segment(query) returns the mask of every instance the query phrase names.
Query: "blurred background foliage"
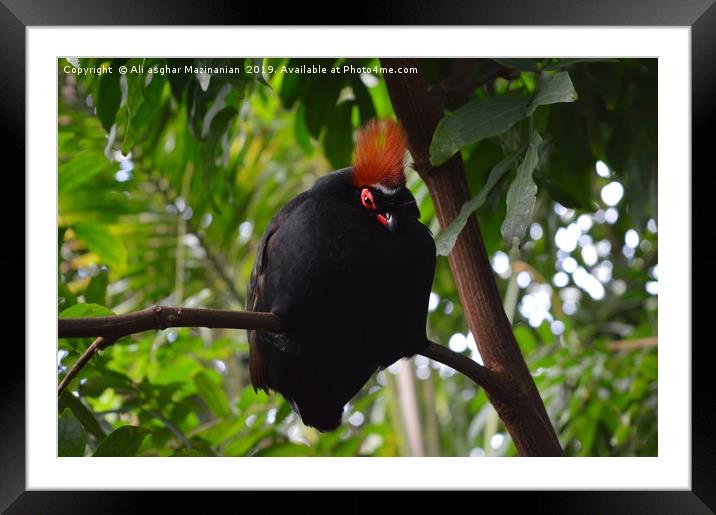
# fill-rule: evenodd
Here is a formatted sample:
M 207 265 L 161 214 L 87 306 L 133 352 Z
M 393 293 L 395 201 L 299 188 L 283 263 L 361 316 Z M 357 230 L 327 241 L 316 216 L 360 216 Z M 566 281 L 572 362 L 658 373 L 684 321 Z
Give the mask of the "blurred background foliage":
M 258 241 L 270 219 L 284 203 L 330 171 L 350 164 L 355 129 L 371 118 L 394 116 L 377 59 L 67 59 L 59 59 L 58 152 L 58 309 L 60 318 L 132 312 L 154 304 L 241 309 Z M 515 334 L 568 456 L 655 456 L 657 452 L 657 210 L 656 206 L 657 60 L 499 59 L 432 59 L 419 62 L 424 77 L 450 116 L 460 117 L 475 100 L 534 95 L 541 82 L 565 71 L 578 98 L 575 102 L 543 105 L 499 134 L 472 142 L 445 140 L 461 152 L 473 196 L 482 190 L 492 169 L 536 130 L 542 137 L 534 177 L 539 190 L 521 248 L 511 250 L 501 236 L 508 189 L 515 176 L 518 161 L 490 189 L 476 212 Z M 453 370 L 419 355 L 378 373 L 346 408 L 344 425 L 325 435 L 303 426 L 280 396 L 255 393 L 249 384 L 245 330 L 171 329 L 128 336 L 92 359 L 59 399 L 59 454 L 70 456 L 513 456 L 516 449 L 482 390 Z M 480 362 L 475 342 L 466 325 L 447 259 L 439 256 L 430 305 L 428 336 Z M 427 188 L 410 168 L 407 183 L 418 200 L 424 223 L 437 235 L 440 230 Z M 92 340 L 59 339 L 58 366 L 60 380 Z M 183 72 L 184 66 L 238 66 L 242 73 Z M 114 73 L 80 74 L 71 67 L 111 65 Z M 333 65 L 356 67 L 344 73 L 330 74 Z M 181 73 L 161 73 L 163 66 L 181 67 Z

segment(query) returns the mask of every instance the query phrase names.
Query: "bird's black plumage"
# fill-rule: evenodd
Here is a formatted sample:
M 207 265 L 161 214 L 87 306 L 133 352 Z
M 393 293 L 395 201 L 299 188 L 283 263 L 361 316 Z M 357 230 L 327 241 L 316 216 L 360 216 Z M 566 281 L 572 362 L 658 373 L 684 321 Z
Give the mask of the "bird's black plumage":
M 323 177 L 310 189 L 288 202 L 271 221 L 260 243 L 248 290 L 248 307 L 255 311 L 270 311 L 282 319 L 285 329 L 282 334 L 249 331 L 251 379 L 255 388 L 280 392 L 300 415 L 305 424 L 323 431 L 332 430 L 340 425 L 343 407 L 378 369 L 423 350 L 427 346 L 426 331 L 427 306 L 435 267 L 435 244 L 429 231 L 419 220 L 419 212 L 411 192 L 402 186 L 392 195 L 386 195 L 379 189 L 371 188 L 379 211 L 391 212 L 396 223 L 394 231 L 389 231 L 360 201 L 361 190 L 351 180 L 352 168 L 346 168 Z

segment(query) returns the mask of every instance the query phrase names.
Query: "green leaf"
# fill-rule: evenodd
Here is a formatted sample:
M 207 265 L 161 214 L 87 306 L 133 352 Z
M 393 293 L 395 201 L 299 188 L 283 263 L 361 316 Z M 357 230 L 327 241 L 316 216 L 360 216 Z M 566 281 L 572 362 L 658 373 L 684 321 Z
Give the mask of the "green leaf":
M 81 304 L 76 304 L 64 310 L 59 314 L 59 318 L 78 318 L 91 317 L 112 316 L 116 314 L 107 308 L 97 304 L 83 303 Z
M 93 455 L 95 457 L 128 457 L 135 456 L 145 438 L 150 434 L 151 430 L 137 426 L 122 426 L 114 431 L 102 440 L 99 444 Z
M 133 119 L 145 100 L 145 75 L 142 73 L 128 73 L 125 77 L 127 93 L 126 99 L 117 115 L 117 122 L 118 128 L 122 128 L 122 153 L 127 155 L 133 143 L 132 138 L 134 121 Z
M 354 93 L 355 100 L 359 108 L 360 122 L 363 124 L 376 117 L 376 111 L 369 91 L 358 75 L 351 75 L 350 79 L 351 87 Z
M 98 398 L 107 388 L 111 388 L 118 393 L 132 393 L 137 391 L 137 388 L 128 376 L 110 369 L 103 368 L 91 369 L 84 373 L 84 380 L 81 392 L 84 397 L 91 397 Z
M 305 120 L 306 126 L 309 132 L 314 138 L 318 139 L 322 130 L 336 106 L 343 85 L 342 81 L 342 77 L 335 77 L 325 78 L 321 75 L 320 82 L 315 83 L 311 89 L 309 89 L 304 98 L 305 110 Z
M 85 301 L 88 303 L 92 303 L 102 305 L 106 303 L 106 293 L 108 282 L 108 274 L 107 270 L 100 270 L 90 281 L 84 293 Z
M 230 414 L 230 410 L 228 398 L 221 386 L 215 383 L 206 372 L 202 371 L 194 375 L 194 383 L 198 393 L 212 412 L 219 417 L 225 417 Z
M 474 99 L 458 109 L 453 114 L 445 116 L 439 123 L 434 133 L 430 148 L 430 156 L 432 164 L 437 166 L 445 162 L 463 147 L 489 137 L 496 136 L 506 131 L 526 115 L 527 108 L 530 103 L 530 98 L 525 96 L 506 96 Z
M 218 141 L 226 130 L 229 123 L 237 114 L 236 108 L 226 104 L 227 97 L 231 90 L 231 85 L 225 84 L 217 95 L 212 106 L 205 114 L 202 121 L 202 130 L 200 134 L 200 138 L 208 142 L 213 138 Z
M 610 441 L 611 445 L 616 447 L 622 445 L 626 442 L 630 435 L 632 431 L 632 427 L 627 424 L 622 424 L 617 428 L 612 437 Z
M 270 89 L 273 89 L 263 71 L 264 67 L 264 58 L 252 58 L 251 60 L 255 66 L 257 66 L 261 71 L 258 73 L 252 73 L 249 75 L 255 79 L 258 83 L 262 84 Z
M 330 455 L 337 457 L 350 457 L 357 456 L 362 442 L 360 439 L 354 437 L 344 441 L 342 441 L 332 449 Z
M 345 101 L 338 105 L 332 113 L 322 137 L 325 153 L 334 168 L 338 169 L 349 165 L 351 161 L 351 156 L 353 148 L 353 136 L 352 116 L 353 102 L 349 101 Z
M 533 59 L 521 58 L 493 58 L 493 60 L 502 65 L 506 67 L 517 69 L 523 71 L 536 72 L 540 71 L 537 60 Z
M 255 431 L 249 432 L 244 438 L 238 438 L 224 447 L 224 456 L 246 456 L 258 445 L 265 439 L 271 436 L 275 433 L 275 428 L 271 427 L 259 427 Z
M 217 151 L 221 139 L 224 135 L 230 123 L 235 117 L 237 113 L 236 109 L 232 107 L 224 107 L 212 117 L 205 142 L 201 147 L 203 181 L 206 191 L 207 198 L 214 209 L 220 213 L 220 209 L 213 194 L 212 181 L 216 167 Z
M 510 247 L 516 237 L 520 242 L 524 237 L 534 209 L 537 191 L 537 186 L 533 179 L 532 174 L 538 163 L 538 154 L 537 150 L 541 142 L 541 137 L 534 131 L 532 140 L 528 147 L 523 160 L 518 168 L 516 177 L 508 189 L 507 198 L 507 212 L 501 228 L 501 234 Z
M 129 83 L 129 91 L 127 103 L 128 115 L 128 124 L 126 136 L 122 148 L 123 154 L 128 154 L 134 144 L 141 140 L 141 136 L 154 124 L 157 115 L 166 104 L 163 100 L 163 94 L 167 80 L 163 77 L 154 74 L 149 85 L 144 85 L 144 78 L 140 84 L 136 79 Z M 137 96 L 137 88 L 140 88 L 141 97 Z
M 538 84 L 532 102 L 529 107 L 527 114 L 532 115 L 538 106 L 564 102 L 573 102 L 577 100 L 578 96 L 570 79 L 568 72 L 560 72 L 543 79 Z
M 65 284 L 58 278 L 58 307 L 67 309 L 68 308 L 76 303 L 76 298 L 70 291 L 66 284 Z
M 120 73 L 104 73 L 100 78 L 96 104 L 97 114 L 104 128 L 109 132 L 116 118 L 116 115 L 121 103 Z
M 79 152 L 70 160 L 59 165 L 58 188 L 58 192 L 60 196 L 78 188 L 93 180 L 96 176 L 103 172 L 107 173 L 111 173 L 110 164 L 102 152 L 98 150 L 87 150 Z
M 537 347 L 537 341 L 534 333 L 532 329 L 526 325 L 520 324 L 514 328 L 514 334 L 517 341 L 523 354 L 527 356 L 531 355 Z
M 87 245 L 88 249 L 97 255 L 101 261 L 114 270 L 122 270 L 126 267 L 127 261 L 127 251 L 123 240 L 113 235 L 106 226 L 88 222 L 81 222 L 73 225 L 73 229 L 79 238 Z
M 292 411 L 290 405 L 284 401 L 279 406 L 275 418 L 274 424 L 279 425 Z
M 204 118 L 207 113 L 210 102 L 215 99 L 202 90 L 197 80 L 193 77 L 193 90 L 186 104 L 190 123 L 189 125 L 193 136 L 198 140 L 203 139 L 203 128 Z
M 66 408 L 70 409 L 88 432 L 98 439 L 104 438 L 106 434 L 93 414 L 78 397 L 77 397 L 66 390 L 59 396 L 58 405 L 60 411 Z
M 294 118 L 294 136 L 296 140 L 300 145 L 306 155 L 311 155 L 313 150 L 311 143 L 311 138 L 305 125 L 304 115 L 305 113 L 305 105 L 299 102 Z
M 575 188 L 571 188 L 558 181 L 553 180 L 544 174 L 535 172 L 534 177 L 539 187 L 544 189 L 552 199 L 558 202 L 565 207 L 575 209 L 592 210 L 589 197 L 583 198 Z M 554 170 L 555 166 L 552 166 L 550 170 Z
M 172 95 L 177 102 L 183 102 L 185 91 L 192 82 L 194 80 L 192 75 L 182 73 L 180 74 L 169 74 L 168 79 L 170 86 L 170 90 Z M 175 64 L 182 67 L 192 62 L 188 60 L 176 59 Z
M 177 356 L 167 363 L 164 363 L 152 381 L 156 384 L 168 384 L 179 381 L 186 381 L 186 378 L 191 376 L 193 372 L 197 371 L 201 366 L 193 355 L 193 353 L 186 353 Z
M 245 411 L 251 406 L 259 404 L 265 404 L 269 401 L 270 397 L 261 390 L 256 391 L 249 385 L 242 391 L 236 404 L 240 411 Z
M 201 432 L 201 437 L 211 444 L 219 446 L 238 437 L 241 433 L 246 431 L 247 427 L 245 417 L 229 417 L 218 422 L 206 430 Z M 251 425 L 254 429 L 262 425 L 261 420 L 257 420 L 256 425 Z
M 593 190 L 595 159 L 592 155 L 585 135 L 584 116 L 580 113 L 586 107 L 581 101 L 579 105 L 556 104 L 539 110 L 550 109 L 550 118 L 546 130 L 554 139 L 554 149 L 549 160 L 535 175 L 540 187 L 542 182 L 551 196 L 563 205 L 570 207 L 577 207 L 594 211 Z M 627 125 L 629 121 L 623 120 L 617 127 Z
M 299 98 L 301 98 L 305 90 L 305 87 L 308 81 L 301 75 L 297 73 L 287 73 L 282 78 L 279 94 L 282 104 L 285 109 L 290 109 Z M 291 60 L 285 65 L 288 67 L 296 66 L 298 64 L 295 60 Z
M 451 252 L 460 233 L 473 213 L 483 205 L 488 195 L 497 183 L 504 175 L 522 150 L 514 153 L 501 161 L 492 169 L 485 185 L 475 197 L 464 203 L 458 215 L 445 230 L 441 231 L 435 240 L 436 244 L 437 255 L 447 256 Z
M 64 409 L 59 417 L 58 432 L 58 452 L 59 456 L 84 456 L 84 452 L 87 440 L 87 434 L 82 425 L 70 409 Z

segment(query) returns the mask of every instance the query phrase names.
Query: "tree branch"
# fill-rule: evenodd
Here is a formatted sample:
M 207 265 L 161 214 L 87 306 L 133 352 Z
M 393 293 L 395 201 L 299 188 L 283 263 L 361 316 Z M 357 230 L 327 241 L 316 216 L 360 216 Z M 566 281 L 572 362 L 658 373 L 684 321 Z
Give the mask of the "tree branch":
M 116 340 L 109 337 L 104 337 L 100 336 L 90 345 L 70 369 L 58 386 L 58 396 L 61 395 L 65 388 L 86 364 L 95 353 L 104 348 L 114 343 Z
M 513 392 L 506 398 L 485 389 L 491 402 L 505 424 L 521 456 L 563 456 L 563 451 L 548 416 L 541 398 L 512 331 L 512 327 L 505 313 L 482 236 L 476 218 L 471 216 L 448 258 L 460 297 L 466 318 L 486 367 L 498 376 L 503 392 Z M 388 68 L 417 68 L 419 73 L 411 74 L 384 73 L 384 78 L 394 110 L 406 133 L 408 146 L 416 169 L 429 189 L 441 227 L 445 228 L 456 218 L 462 206 L 470 197 L 460 152 L 438 167 L 430 162 L 430 147 L 434 131 L 443 115 L 442 108 L 429 91 L 420 71 L 420 62 L 414 59 L 385 58 L 380 61 Z
M 435 342 L 430 341 L 426 350 L 419 354 L 448 366 L 468 377 L 492 395 L 502 398 L 508 398 L 514 395 L 513 393 L 505 389 L 502 383 L 495 372 L 467 357 Z
M 441 103 L 452 102 L 462 99 L 470 95 L 477 89 L 485 85 L 493 83 L 497 78 L 514 79 L 519 77 L 519 71 L 502 66 L 498 66 L 488 71 L 477 77 L 472 77 L 479 60 L 457 60 L 451 74 L 434 87 L 428 89 L 439 94 Z
M 160 330 L 172 327 L 196 327 L 242 329 L 248 329 L 275 332 L 280 332 L 282 328 L 281 321 L 272 313 L 160 306 L 153 306 L 143 310 L 123 315 L 100 317 L 58 319 L 58 334 L 60 338 L 103 336 L 111 335 L 116 339 L 131 334 L 151 330 Z
M 275 332 L 282 332 L 282 322 L 277 316 L 269 312 L 255 312 L 158 306 L 153 306 L 140 311 L 121 315 L 85 318 L 67 318 L 58 320 L 58 337 L 63 338 L 98 336 L 68 372 L 58 387 L 58 396 L 63 391 L 96 352 L 113 344 L 120 338 L 131 334 L 151 330 L 160 330 L 172 327 L 203 327 L 217 329 L 245 329 Z M 510 395 L 502 386 L 495 373 L 465 356 L 431 341 L 422 355 L 452 368 L 468 377 L 491 394 L 503 397 Z

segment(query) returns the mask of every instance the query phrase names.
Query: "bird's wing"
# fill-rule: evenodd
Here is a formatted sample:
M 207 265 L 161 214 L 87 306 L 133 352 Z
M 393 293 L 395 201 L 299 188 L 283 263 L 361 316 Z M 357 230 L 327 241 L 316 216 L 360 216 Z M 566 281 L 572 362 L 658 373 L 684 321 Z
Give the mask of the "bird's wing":
M 269 264 L 271 238 L 277 233 L 293 211 L 297 207 L 306 199 L 306 193 L 302 193 L 286 204 L 270 222 L 259 244 L 256 258 L 249 282 L 246 305 L 248 311 L 264 311 L 270 308 L 264 301 L 262 294 L 266 280 L 266 275 Z M 255 390 L 261 389 L 268 393 L 268 362 L 269 356 L 267 352 L 262 352 L 258 344 L 256 331 L 248 330 L 249 348 L 249 363 L 251 382 Z

